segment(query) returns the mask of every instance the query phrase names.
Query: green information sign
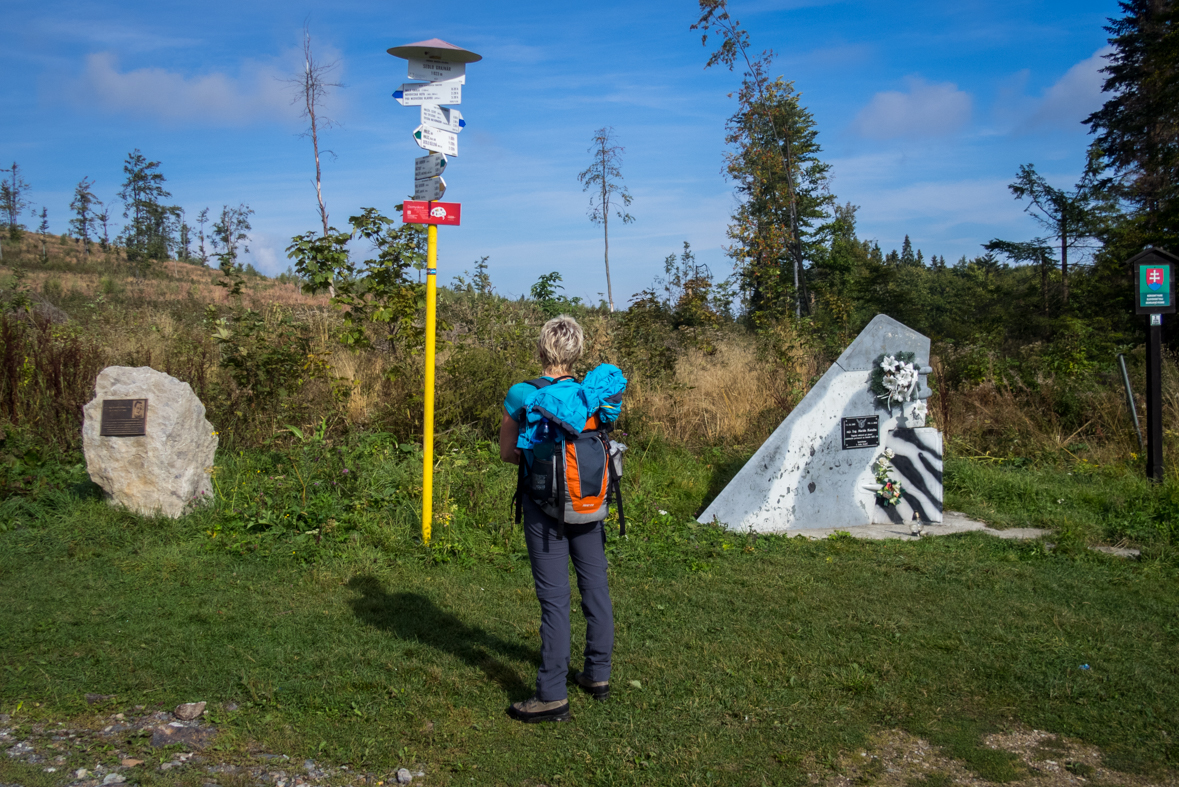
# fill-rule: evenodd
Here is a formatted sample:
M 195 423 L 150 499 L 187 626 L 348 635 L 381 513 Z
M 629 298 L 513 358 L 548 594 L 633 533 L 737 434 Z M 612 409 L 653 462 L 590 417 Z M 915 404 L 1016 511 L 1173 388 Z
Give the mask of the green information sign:
M 1134 277 L 1135 303 L 1135 313 L 1144 315 L 1172 313 L 1176 311 L 1174 284 L 1174 278 L 1179 268 L 1179 259 L 1161 249 L 1149 248 L 1130 260 L 1131 273 Z
M 1156 265 L 1139 265 L 1139 307 L 1165 307 L 1171 305 L 1171 276 L 1170 265 L 1166 264 Z

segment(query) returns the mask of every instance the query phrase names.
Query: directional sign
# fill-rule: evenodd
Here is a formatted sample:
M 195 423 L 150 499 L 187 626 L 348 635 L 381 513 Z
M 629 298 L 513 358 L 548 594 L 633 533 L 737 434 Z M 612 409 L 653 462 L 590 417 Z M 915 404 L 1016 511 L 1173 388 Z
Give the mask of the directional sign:
M 460 225 L 461 207 L 460 203 L 449 203 L 406 200 L 403 204 L 403 223 L 449 225 L 456 226 Z
M 441 177 L 435 177 L 431 178 L 415 180 L 414 200 L 436 201 L 442 198 L 446 190 L 446 185 L 445 180 Z
M 440 176 L 444 171 L 447 165 L 447 160 L 445 156 L 439 153 L 432 153 L 427 156 L 415 159 L 414 176 L 415 180 L 420 180 Z
M 462 131 L 466 124 L 460 112 L 456 109 L 446 109 L 436 105 L 425 104 L 421 105 L 421 124 L 429 126 L 456 134 Z
M 393 93 L 393 97 L 403 106 L 416 106 L 424 104 L 433 104 L 456 105 L 461 104 L 461 95 L 462 87 L 460 81 L 447 81 L 430 83 L 403 83 L 401 88 Z
M 433 128 L 429 126 L 420 125 L 413 133 L 413 137 L 419 146 L 424 149 L 442 153 L 449 156 L 458 156 L 457 135 L 449 132 Z
M 408 62 L 408 78 L 424 80 L 435 82 L 453 80 L 460 84 L 465 84 L 465 63 L 444 62 L 435 60 L 426 60 L 410 58 Z

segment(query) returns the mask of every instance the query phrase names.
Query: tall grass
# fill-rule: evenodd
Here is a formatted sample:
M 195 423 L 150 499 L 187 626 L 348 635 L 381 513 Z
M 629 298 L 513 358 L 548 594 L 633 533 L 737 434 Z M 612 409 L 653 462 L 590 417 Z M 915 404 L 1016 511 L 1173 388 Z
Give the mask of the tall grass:
M 23 249 L 6 251 L 9 270 L 21 270 L 27 292 L 70 317 L 64 327 L 29 322 L 5 344 L 0 387 L 6 397 L 0 419 L 23 427 L 55 422 L 53 441 L 78 446 L 77 412 L 89 386 L 82 379 L 106 365 L 148 365 L 192 384 L 227 443 L 243 447 L 267 444 L 288 433 L 284 427 L 326 424 L 331 433 L 383 430 L 404 441 L 420 438 L 423 358 L 379 342 L 357 352 L 336 341 L 342 318 L 323 298 L 304 295 L 293 281 L 248 277 L 244 306 L 255 309 L 266 323 L 256 350 L 265 354 L 267 332 L 294 331 L 306 340 L 308 355 L 275 400 L 260 406 L 224 366 L 225 350 L 212 340 L 209 305 L 218 317 L 230 314 L 215 270 L 173 261 L 152 267 L 147 278 L 135 278 L 116 252 L 94 246 L 87 262 L 75 242 L 49 239 L 50 261 L 39 260 L 39 239 L 27 235 Z M 636 312 L 612 315 L 600 309 L 576 307 L 588 340 L 580 374 L 603 360 L 619 365 L 631 380 L 622 431 L 687 446 L 757 447 L 805 394 L 839 352 L 804 322 L 787 321 L 755 333 L 739 324 L 687 327 Z M 950 454 L 1051 461 L 1132 462 L 1141 459 L 1113 358 L 1068 357 L 1062 362 L 1058 348 L 1031 346 L 1008 354 L 991 347 L 934 345 L 932 420 L 947 433 Z M 458 287 L 441 291 L 436 426 L 441 433 L 469 427 L 488 439 L 496 433 L 504 391 L 513 383 L 540 373 L 532 345 L 545 316 L 536 303 Z M 1179 367 L 1170 356 L 1164 362 L 1164 409 L 1168 465 L 1176 466 L 1175 426 L 1179 421 Z M 1137 404 L 1144 412 L 1142 349 L 1129 353 Z M 18 331 L 10 315 L 5 331 Z M 0 268 L 0 281 L 14 281 Z

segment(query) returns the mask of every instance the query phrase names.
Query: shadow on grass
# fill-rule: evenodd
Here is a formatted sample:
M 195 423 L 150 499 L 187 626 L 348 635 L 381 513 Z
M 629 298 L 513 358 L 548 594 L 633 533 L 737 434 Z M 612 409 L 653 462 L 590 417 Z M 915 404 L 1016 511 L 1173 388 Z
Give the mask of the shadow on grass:
M 534 693 L 534 687 L 525 682 L 513 667 L 495 655 L 540 665 L 539 650 L 499 638 L 478 627 L 467 624 L 455 615 L 440 608 L 424 595 L 408 592 L 388 593 L 376 577 L 361 575 L 351 579 L 347 586 L 360 594 L 350 602 L 355 616 L 366 624 L 388 632 L 401 639 L 414 641 L 457 657 L 472 666 L 481 669 L 488 678 L 498 684 L 512 700 L 527 698 Z
M 750 459 L 750 455 L 744 452 L 737 455 L 714 461 L 708 489 L 694 515 L 699 516 L 713 501 Z

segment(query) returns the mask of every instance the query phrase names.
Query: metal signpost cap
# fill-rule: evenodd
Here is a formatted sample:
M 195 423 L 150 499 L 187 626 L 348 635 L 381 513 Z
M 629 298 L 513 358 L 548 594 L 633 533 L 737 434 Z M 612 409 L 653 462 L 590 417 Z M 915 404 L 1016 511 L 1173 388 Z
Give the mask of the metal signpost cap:
M 386 51 L 391 55 L 405 59 L 418 59 L 452 63 L 471 63 L 481 60 L 482 56 L 439 39 L 434 38 L 428 40 L 390 48 Z

